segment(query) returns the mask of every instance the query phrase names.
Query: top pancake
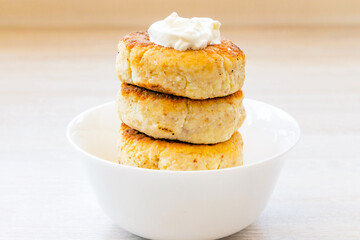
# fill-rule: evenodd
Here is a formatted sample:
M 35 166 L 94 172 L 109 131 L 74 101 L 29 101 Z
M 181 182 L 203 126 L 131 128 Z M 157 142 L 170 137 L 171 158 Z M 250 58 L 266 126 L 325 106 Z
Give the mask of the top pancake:
M 223 39 L 220 44 L 210 45 L 203 49 L 199 50 L 195 50 L 179 51 L 172 48 L 163 47 L 155 44 L 149 41 L 149 37 L 147 32 L 135 32 L 127 35 L 119 41 L 116 68 L 118 77 L 121 81 L 139 86 L 147 89 L 164 93 L 196 99 L 203 99 L 227 96 L 241 89 L 245 76 L 244 70 L 245 60 L 245 55 L 235 44 L 228 40 Z

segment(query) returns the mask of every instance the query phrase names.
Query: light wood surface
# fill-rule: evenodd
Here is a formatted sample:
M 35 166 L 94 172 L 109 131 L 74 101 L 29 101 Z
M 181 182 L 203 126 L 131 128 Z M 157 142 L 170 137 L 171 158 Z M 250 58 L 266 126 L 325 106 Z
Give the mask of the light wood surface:
M 116 226 L 106 217 L 97 204 L 75 150 L 70 147 L 65 136 L 66 125 L 75 115 L 95 105 L 113 100 L 120 84 L 115 75 L 114 67 L 117 41 L 125 33 L 132 29 L 87 30 L 41 30 L 0 30 L 0 218 L 0 240 L 47 239 L 138 239 Z M 230 237 L 234 239 L 360 239 L 360 32 L 360 28 L 239 28 L 223 30 L 223 35 L 233 39 L 247 54 L 246 82 L 244 91 L 246 96 L 273 104 L 289 112 L 299 121 L 303 133 L 301 141 L 287 156 L 287 161 L 270 203 L 259 219 L 246 229 Z

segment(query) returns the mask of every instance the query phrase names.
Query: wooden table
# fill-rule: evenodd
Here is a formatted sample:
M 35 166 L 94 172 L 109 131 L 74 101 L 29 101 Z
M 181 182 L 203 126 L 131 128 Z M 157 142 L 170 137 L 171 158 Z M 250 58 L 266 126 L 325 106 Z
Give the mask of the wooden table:
M 137 238 L 116 226 L 106 217 L 97 204 L 77 154 L 69 145 L 65 136 L 66 125 L 75 115 L 95 105 L 113 100 L 120 84 L 116 77 L 114 68 L 117 42 L 120 37 L 132 29 L 101 29 L 83 30 L 79 29 L 45 30 L 8 29 L 0 31 L 0 226 L 0 239 L 88 239 L 133 239 Z M 259 219 L 243 231 L 233 235 L 228 239 L 360 239 L 360 28 L 257 28 L 223 29 L 222 33 L 236 42 L 247 54 L 247 77 L 244 91 L 246 96 L 273 104 L 291 113 L 300 123 L 303 133 L 301 142 L 287 155 L 288 159 L 270 203 Z

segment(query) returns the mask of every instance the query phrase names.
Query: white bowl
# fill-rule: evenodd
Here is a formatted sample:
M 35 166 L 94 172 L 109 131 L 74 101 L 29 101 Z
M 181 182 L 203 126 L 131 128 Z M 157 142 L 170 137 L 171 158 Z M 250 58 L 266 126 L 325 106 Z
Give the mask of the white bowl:
M 244 166 L 218 170 L 200 171 L 164 171 L 144 169 L 120 165 L 116 162 L 117 148 L 116 150 L 117 134 L 120 124 L 114 102 L 95 107 L 80 114 L 69 124 L 67 131 L 68 138 L 72 145 L 82 153 L 82 158 L 98 200 L 106 214 L 117 224 L 124 229 L 139 236 L 154 239 L 212 239 L 224 237 L 240 231 L 250 224 L 261 214 L 267 203 L 276 183 L 284 161 L 282 156 L 294 146 L 300 137 L 300 129 L 297 123 L 289 114 L 275 107 L 258 101 L 246 99 L 244 103 L 247 113 L 247 118 L 240 130 L 244 141 Z

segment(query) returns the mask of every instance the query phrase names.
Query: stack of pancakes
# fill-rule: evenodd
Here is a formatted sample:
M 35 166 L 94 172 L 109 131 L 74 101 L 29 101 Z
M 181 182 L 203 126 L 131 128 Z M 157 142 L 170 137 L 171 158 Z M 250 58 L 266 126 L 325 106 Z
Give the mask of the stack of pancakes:
M 127 35 L 119 41 L 116 66 L 117 74 L 122 83 L 117 99 L 118 114 L 123 123 L 119 131 L 118 152 L 118 160 L 120 164 L 152 169 L 171 170 L 205 170 L 225 168 L 242 165 L 243 146 L 242 137 L 237 130 L 244 121 L 246 114 L 242 104 L 243 96 L 241 89 L 245 76 L 244 70 L 245 60 L 245 55 L 235 44 L 228 40 L 222 40 L 220 44 L 207 46 L 205 49 L 181 51 L 160 46 L 150 42 L 147 32 L 135 32 Z

